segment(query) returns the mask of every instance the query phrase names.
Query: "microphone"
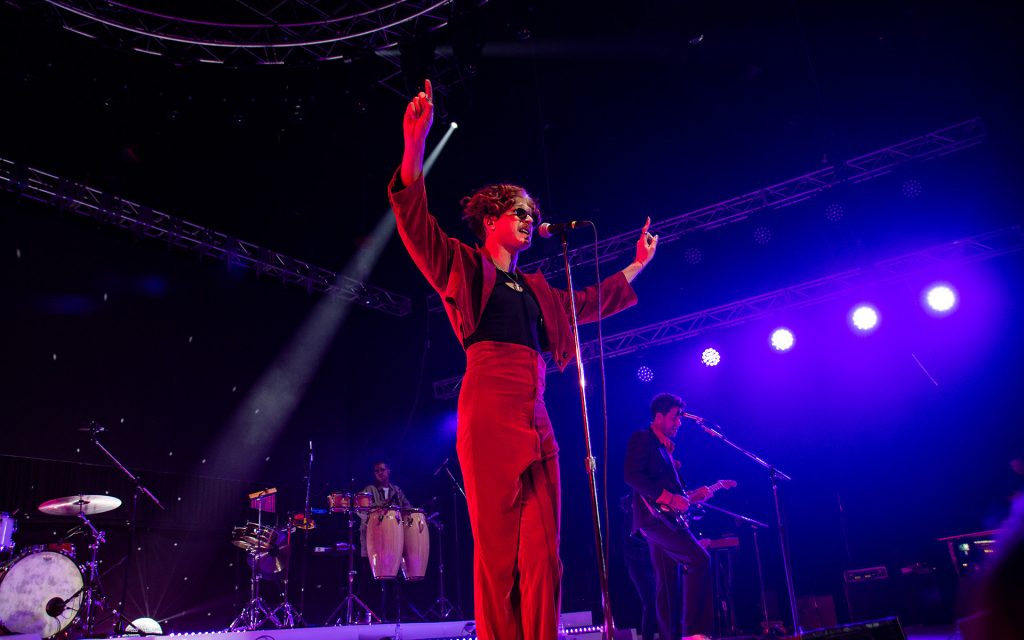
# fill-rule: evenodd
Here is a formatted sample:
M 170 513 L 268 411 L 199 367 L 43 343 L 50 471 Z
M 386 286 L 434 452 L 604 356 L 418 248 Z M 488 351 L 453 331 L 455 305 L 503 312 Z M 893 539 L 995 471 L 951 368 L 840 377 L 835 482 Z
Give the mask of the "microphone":
M 580 226 L 594 224 L 586 220 L 574 221 L 576 220 L 563 223 L 543 223 L 537 227 L 537 231 L 540 236 L 544 238 L 550 238 L 556 235 L 561 235 L 568 231 L 573 230 Z
M 700 423 L 704 422 L 704 418 L 701 417 L 694 414 L 686 413 L 685 412 L 680 415 L 685 418 L 693 420 Z
M 433 472 L 433 476 L 438 476 L 443 469 L 445 468 L 448 463 L 450 459 L 450 457 L 446 457 L 444 460 L 437 469 Z

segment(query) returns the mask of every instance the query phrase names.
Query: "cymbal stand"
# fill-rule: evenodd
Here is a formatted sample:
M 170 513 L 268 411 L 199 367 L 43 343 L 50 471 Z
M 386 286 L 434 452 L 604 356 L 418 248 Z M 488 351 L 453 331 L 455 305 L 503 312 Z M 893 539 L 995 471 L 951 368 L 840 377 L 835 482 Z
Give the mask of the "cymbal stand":
M 250 581 L 251 593 L 251 598 L 245 605 L 242 611 L 229 626 L 229 630 L 241 630 L 252 631 L 269 622 L 279 629 L 282 625 L 259 594 L 260 577 L 259 570 L 259 561 L 262 551 L 262 511 L 263 501 L 261 496 L 255 500 L 257 505 L 257 543 L 254 548 L 246 551 L 251 557 L 251 577 Z M 267 540 L 268 551 L 272 540 Z
M 357 573 L 354 566 L 355 550 L 353 534 L 355 511 L 356 507 L 352 504 L 346 512 L 348 520 L 348 553 L 349 557 L 348 566 L 348 594 L 328 616 L 325 625 L 331 625 L 334 619 L 333 626 L 351 625 L 361 621 L 369 624 L 381 622 L 381 618 L 357 596 L 353 592 L 354 579 Z M 343 608 L 345 612 L 344 616 L 340 615 Z
M 282 581 L 283 591 L 283 601 L 272 613 L 280 622 L 281 628 L 293 628 L 307 625 L 300 612 L 289 602 L 289 583 L 291 560 L 290 555 L 284 569 L 285 573 Z M 306 483 L 306 491 L 303 515 L 303 525 L 308 526 L 312 523 L 310 502 L 312 465 L 314 457 L 313 452 L 313 443 L 309 440 L 309 453 L 305 479 Z M 309 533 L 309 529 L 306 529 L 303 534 L 302 557 L 303 561 L 302 574 L 300 581 L 300 608 L 304 607 L 304 600 L 307 574 L 308 556 L 307 552 Z M 288 544 L 291 544 L 290 534 L 296 530 L 289 521 L 288 530 Z
M 444 543 L 443 533 L 444 529 L 444 525 L 439 516 L 435 523 L 438 533 L 438 588 L 439 596 L 430 609 L 426 612 L 425 617 L 435 616 L 439 620 L 447 620 L 455 614 L 461 619 L 462 613 L 445 595 L 444 575 L 445 569 L 443 553 Z
M 289 601 L 289 580 L 291 561 L 289 556 L 284 564 L 284 575 L 282 578 L 282 594 L 283 600 L 273 611 L 271 615 L 278 620 L 278 628 L 294 628 L 298 626 L 307 626 L 301 614 Z M 290 524 L 287 531 L 288 539 L 289 548 L 290 546 L 290 537 L 293 530 Z

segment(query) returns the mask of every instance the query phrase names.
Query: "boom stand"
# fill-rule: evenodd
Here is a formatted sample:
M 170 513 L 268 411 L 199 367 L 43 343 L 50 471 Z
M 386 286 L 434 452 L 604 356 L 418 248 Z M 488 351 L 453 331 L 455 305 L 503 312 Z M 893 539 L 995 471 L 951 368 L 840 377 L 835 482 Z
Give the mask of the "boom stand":
M 122 589 L 116 611 L 113 613 L 119 618 L 115 630 L 115 634 L 124 634 L 131 621 L 124 614 L 124 606 L 127 596 L 128 581 L 130 574 L 129 570 L 132 563 L 135 542 L 138 502 L 140 493 L 146 496 L 163 511 L 165 508 L 149 489 L 142 485 L 141 478 L 135 475 L 120 462 L 98 439 L 98 434 L 106 429 L 95 421 L 89 424 L 90 439 L 131 481 L 134 486 L 132 513 L 129 523 L 129 535 L 128 548 L 123 573 Z M 91 626 L 87 631 L 92 632 Z
M 791 482 L 792 478 L 758 456 L 731 441 L 720 432 L 708 425 L 706 420 L 696 416 L 691 417 L 703 431 L 712 437 L 716 438 L 744 455 L 767 470 L 772 488 L 779 540 L 782 555 L 785 579 L 793 628 L 793 635 L 799 637 L 802 632 L 799 622 L 788 541 L 779 491 L 779 479 Z M 766 619 L 767 617 L 766 607 L 762 603 Z
M 444 525 L 438 515 L 434 523 L 438 533 L 438 563 L 439 567 L 438 576 L 438 588 L 439 596 L 430 609 L 426 612 L 425 617 L 436 616 L 436 620 L 446 620 L 455 614 L 460 618 L 463 616 L 459 610 L 445 595 L 444 573 L 445 569 L 443 553 L 444 541 Z
M 596 476 L 597 460 L 593 457 L 585 391 L 585 379 L 578 330 L 578 321 L 566 235 L 562 233 L 562 247 L 570 305 L 570 316 L 578 378 L 585 450 L 585 464 L 588 480 L 599 577 L 599 584 L 602 598 L 604 627 L 602 633 L 602 640 L 612 640 L 614 633 L 614 625 L 608 585 L 607 563 L 601 527 L 600 512 Z M 599 316 L 602 310 L 598 308 Z

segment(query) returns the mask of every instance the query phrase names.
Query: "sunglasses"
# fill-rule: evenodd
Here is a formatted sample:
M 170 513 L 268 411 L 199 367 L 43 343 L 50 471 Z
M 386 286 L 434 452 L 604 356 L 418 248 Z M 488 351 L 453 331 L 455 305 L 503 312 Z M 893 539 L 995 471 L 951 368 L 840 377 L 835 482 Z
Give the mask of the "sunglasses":
M 521 207 L 517 207 L 512 211 L 507 213 L 507 215 L 512 215 L 521 221 L 526 221 L 527 217 L 531 217 L 536 225 L 541 225 L 541 216 L 539 212 L 535 211 L 531 212 L 526 209 Z

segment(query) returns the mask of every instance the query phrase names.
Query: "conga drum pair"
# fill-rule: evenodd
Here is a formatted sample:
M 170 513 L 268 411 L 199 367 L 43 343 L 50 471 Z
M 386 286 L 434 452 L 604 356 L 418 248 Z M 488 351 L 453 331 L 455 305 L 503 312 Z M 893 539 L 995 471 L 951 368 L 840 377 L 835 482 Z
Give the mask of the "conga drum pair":
M 426 572 L 429 555 L 429 530 L 423 510 L 409 509 L 401 510 L 396 507 L 381 507 L 371 511 L 368 516 L 366 541 L 368 558 L 374 578 L 378 580 L 395 579 L 401 567 L 406 579 L 411 581 L 423 579 Z

